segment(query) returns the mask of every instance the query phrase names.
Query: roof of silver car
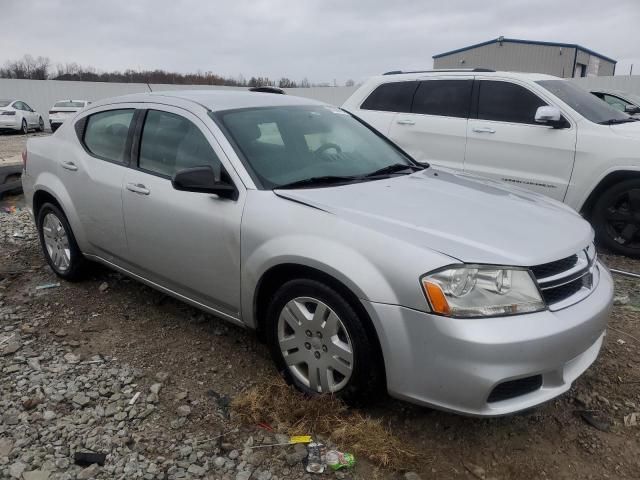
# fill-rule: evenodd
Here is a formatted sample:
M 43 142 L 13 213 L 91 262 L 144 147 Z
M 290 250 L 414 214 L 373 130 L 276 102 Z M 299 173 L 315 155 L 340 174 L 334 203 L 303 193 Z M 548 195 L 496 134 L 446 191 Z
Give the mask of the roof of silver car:
M 273 106 L 302 105 L 324 105 L 326 104 L 311 99 L 287 95 L 277 95 L 272 93 L 220 90 L 176 90 L 172 91 L 153 92 L 133 94 L 107 99 L 92 103 L 91 107 L 119 103 L 142 103 L 155 102 L 164 103 L 168 101 L 172 103 L 179 103 L 181 100 L 198 104 L 210 110 L 216 111 L 243 108 Z

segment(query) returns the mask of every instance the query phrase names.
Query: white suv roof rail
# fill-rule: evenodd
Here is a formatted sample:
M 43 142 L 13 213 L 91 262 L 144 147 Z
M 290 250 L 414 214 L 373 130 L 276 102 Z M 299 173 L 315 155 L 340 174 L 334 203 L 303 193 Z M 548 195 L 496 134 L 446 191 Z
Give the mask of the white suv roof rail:
M 486 68 L 470 68 L 468 69 L 434 69 L 430 70 L 410 71 L 403 71 L 399 70 L 386 72 L 382 75 L 388 75 L 409 74 L 420 73 L 443 72 L 495 72 L 495 70 Z

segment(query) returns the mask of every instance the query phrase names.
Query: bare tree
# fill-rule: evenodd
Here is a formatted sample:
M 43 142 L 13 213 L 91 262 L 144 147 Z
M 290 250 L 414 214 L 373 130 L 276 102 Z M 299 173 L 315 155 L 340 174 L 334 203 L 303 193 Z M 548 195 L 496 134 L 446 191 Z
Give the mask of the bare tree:
M 3 68 L 0 68 L 0 77 L 4 78 L 27 79 L 32 79 L 43 80 L 47 78 L 50 65 L 50 61 L 48 57 L 44 57 L 40 56 L 36 58 L 27 54 L 20 59 L 6 62 Z
M 289 79 L 285 77 L 284 77 L 279 80 L 278 85 L 281 88 L 296 88 L 297 86 L 296 82 Z
M 252 77 L 247 81 L 241 74 L 235 78 L 222 76 L 209 71 L 183 74 L 175 72 L 170 72 L 159 69 L 149 70 L 99 71 L 93 67 L 80 65 L 74 62 L 64 64 L 60 63 L 56 64 L 55 69 L 51 68 L 50 58 L 40 56 L 36 58 L 27 54 L 23 58 L 7 62 L 0 70 L 0 78 L 33 79 L 46 79 L 103 82 L 138 83 L 194 84 L 199 85 L 252 86 L 275 86 L 276 82 L 266 77 Z M 296 82 L 286 78 L 282 78 L 279 83 L 286 87 L 296 87 Z M 304 79 L 302 83 L 308 84 L 308 80 Z

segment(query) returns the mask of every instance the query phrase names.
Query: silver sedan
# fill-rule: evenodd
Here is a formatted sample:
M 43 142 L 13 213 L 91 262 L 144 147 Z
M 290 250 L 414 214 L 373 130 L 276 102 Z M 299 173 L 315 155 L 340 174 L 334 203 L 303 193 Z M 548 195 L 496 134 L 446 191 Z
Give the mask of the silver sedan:
M 384 392 L 413 402 L 472 415 L 502 415 L 536 405 L 564 393 L 596 358 L 604 338 L 613 289 L 609 271 L 596 259 L 591 226 L 576 213 L 561 203 L 498 183 L 420 165 L 376 131 L 344 111 L 326 104 L 288 96 L 257 92 L 191 91 L 132 95 L 93 103 L 51 137 L 28 140 L 23 181 L 26 197 L 35 219 L 46 260 L 59 277 L 71 280 L 81 277 L 89 260 L 98 261 L 206 311 L 258 332 L 270 347 L 277 368 L 288 381 L 307 394 L 335 394 L 353 403 L 372 399 Z

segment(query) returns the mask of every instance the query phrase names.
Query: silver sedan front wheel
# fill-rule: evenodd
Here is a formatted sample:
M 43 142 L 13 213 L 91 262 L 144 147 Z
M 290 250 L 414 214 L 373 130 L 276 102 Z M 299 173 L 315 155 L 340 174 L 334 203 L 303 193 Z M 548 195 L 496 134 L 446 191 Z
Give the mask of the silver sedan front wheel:
M 353 344 L 344 324 L 336 313 L 325 303 L 317 299 L 309 297 L 298 297 L 289 301 L 280 312 L 277 327 L 277 338 L 284 361 L 292 375 L 301 383 L 314 392 L 321 393 L 336 393 L 347 385 L 352 376 L 354 359 Z

